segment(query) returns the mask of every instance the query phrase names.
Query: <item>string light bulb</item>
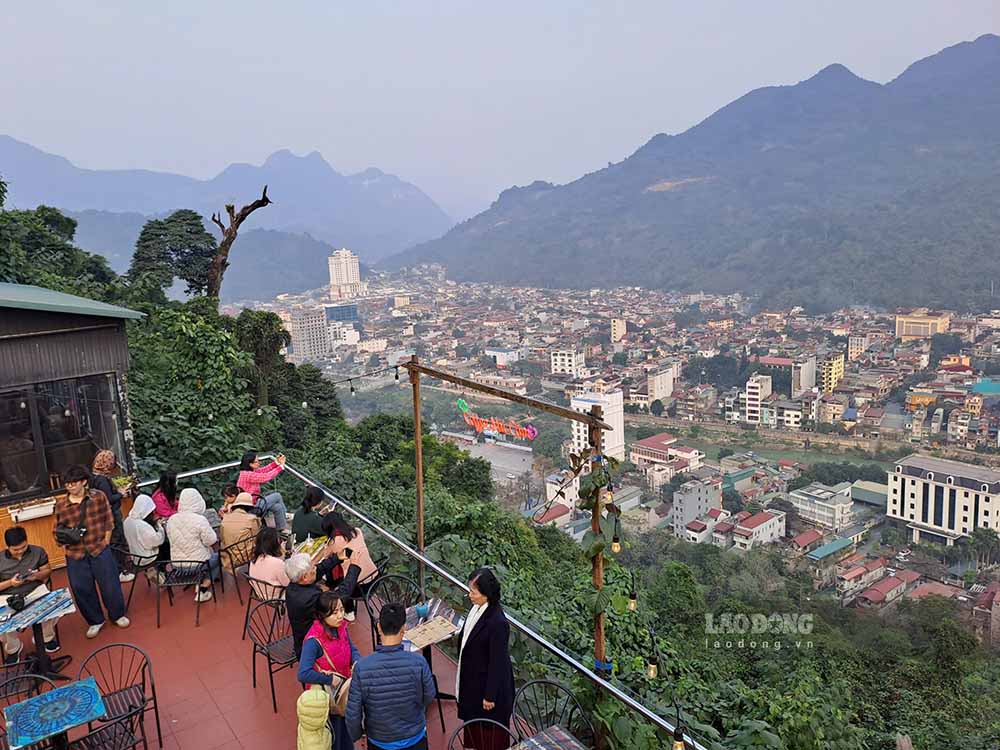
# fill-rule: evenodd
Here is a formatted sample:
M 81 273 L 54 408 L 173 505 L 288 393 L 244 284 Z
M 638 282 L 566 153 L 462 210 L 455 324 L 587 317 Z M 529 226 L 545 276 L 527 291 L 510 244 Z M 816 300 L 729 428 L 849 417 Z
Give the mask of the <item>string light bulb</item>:
M 262 408 L 258 408 L 256 412 L 257 416 L 262 416 L 263 414 L 263 410 Z
M 637 594 L 634 590 L 629 594 L 629 599 L 627 607 L 629 611 L 635 612 L 637 609 Z
M 612 553 L 617 554 L 621 552 L 621 545 L 619 535 L 614 535 L 612 540 L 611 549 Z
M 349 380 L 350 390 L 350 392 L 352 396 L 356 395 L 356 390 L 352 380 Z
M 398 366 L 394 368 L 395 370 L 395 380 L 398 381 L 399 381 L 399 370 Z
M 678 722 L 674 729 L 673 735 L 672 750 L 686 750 L 686 745 L 684 737 L 684 729 L 682 724 Z
M 649 657 L 646 670 L 646 674 L 648 678 L 652 679 L 656 679 L 658 676 L 658 666 L 656 662 L 654 657 Z
M 307 401 L 303 401 L 301 405 L 302 409 L 306 409 L 308 408 L 308 404 Z
M 19 406 L 22 410 L 27 408 L 27 405 L 25 401 L 21 401 L 19 405 Z
M 68 407 L 64 412 L 64 417 L 68 418 L 72 416 L 72 412 Z

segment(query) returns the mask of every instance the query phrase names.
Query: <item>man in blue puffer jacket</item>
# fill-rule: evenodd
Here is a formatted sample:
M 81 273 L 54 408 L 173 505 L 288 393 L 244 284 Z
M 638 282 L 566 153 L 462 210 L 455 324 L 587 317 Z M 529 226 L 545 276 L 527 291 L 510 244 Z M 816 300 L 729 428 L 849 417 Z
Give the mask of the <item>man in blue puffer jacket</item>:
M 436 697 L 433 675 L 425 659 L 418 653 L 405 652 L 402 644 L 405 627 L 406 611 L 400 603 L 389 603 L 382 608 L 377 625 L 382 644 L 376 651 L 357 662 L 353 671 L 346 713 L 347 728 L 355 742 L 366 733 L 368 746 L 377 750 L 427 750 L 426 710 Z

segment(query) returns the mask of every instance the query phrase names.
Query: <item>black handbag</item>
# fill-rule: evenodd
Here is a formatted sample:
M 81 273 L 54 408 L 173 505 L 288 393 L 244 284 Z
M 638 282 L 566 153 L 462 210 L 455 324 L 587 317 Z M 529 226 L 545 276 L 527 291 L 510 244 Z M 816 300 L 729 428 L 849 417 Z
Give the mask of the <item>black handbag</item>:
M 73 546 L 82 544 L 87 530 L 85 526 L 73 527 L 66 526 L 62 524 L 57 524 L 54 529 L 54 534 L 57 544 L 64 546 Z M 80 505 L 80 521 L 82 525 L 85 518 L 86 507 L 91 498 L 89 492 Z

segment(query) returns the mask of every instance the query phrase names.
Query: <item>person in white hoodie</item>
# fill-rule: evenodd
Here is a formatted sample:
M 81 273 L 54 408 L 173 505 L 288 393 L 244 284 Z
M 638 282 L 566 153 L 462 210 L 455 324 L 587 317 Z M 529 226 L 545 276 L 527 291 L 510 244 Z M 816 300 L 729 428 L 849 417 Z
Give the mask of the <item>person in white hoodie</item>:
M 210 561 L 211 576 L 217 577 L 219 564 L 219 554 L 212 549 L 218 541 L 218 537 L 204 514 L 206 510 L 206 504 L 200 492 L 193 488 L 186 488 L 180 492 L 177 512 L 169 518 L 166 530 L 170 545 L 172 562 L 197 562 Z M 201 582 L 196 597 L 196 601 L 206 601 L 212 598 L 211 581 L 207 578 Z
M 149 495 L 141 494 L 136 497 L 131 510 L 123 523 L 124 533 L 130 552 L 135 558 L 135 562 L 140 565 L 145 565 L 156 560 L 159 550 L 165 539 L 165 532 L 161 523 L 154 521 L 155 515 L 155 503 Z M 146 572 L 151 581 L 155 576 L 155 568 L 147 568 Z

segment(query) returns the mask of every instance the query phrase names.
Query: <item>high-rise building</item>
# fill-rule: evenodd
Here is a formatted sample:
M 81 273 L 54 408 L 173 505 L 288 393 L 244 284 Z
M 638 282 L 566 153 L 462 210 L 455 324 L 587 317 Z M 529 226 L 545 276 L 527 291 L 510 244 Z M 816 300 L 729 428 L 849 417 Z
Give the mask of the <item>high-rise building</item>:
M 589 413 L 594 405 L 602 406 L 602 420 L 613 428 L 602 432 L 602 454 L 621 461 L 625 461 L 624 422 L 624 404 L 623 393 L 620 389 L 603 393 L 586 392 L 573 397 L 571 401 L 571 408 L 582 413 Z M 573 452 L 578 454 L 589 447 L 588 425 L 580 422 L 572 421 Z
M 845 358 L 843 352 L 831 352 L 824 356 L 820 363 L 819 368 L 820 373 L 819 382 L 820 389 L 824 393 L 831 393 L 843 379 L 845 374 Z
M 575 378 L 584 376 L 585 362 L 584 353 L 573 348 L 570 349 L 564 349 L 554 350 L 550 352 L 550 370 L 552 374 L 568 374 Z
M 865 335 L 858 334 L 849 336 L 848 345 L 848 361 L 855 361 L 861 357 L 867 347 L 867 340 Z
M 328 261 L 331 299 L 348 299 L 364 295 L 368 284 L 361 281 L 359 260 L 358 256 L 345 248 L 336 251 L 329 256 Z
M 289 357 L 293 362 L 304 362 L 319 359 L 328 355 L 330 351 L 330 338 L 327 326 L 326 311 L 321 307 L 316 308 L 295 310 L 291 313 L 290 323 L 288 327 L 291 338 Z
M 627 332 L 627 323 L 626 319 L 614 318 L 611 321 L 611 341 L 614 343 L 621 341 L 625 336 Z
M 762 403 L 772 394 L 772 376 L 756 374 L 750 377 L 745 385 L 745 404 L 744 419 L 747 423 L 758 424 L 762 423 Z
M 918 308 L 905 313 L 897 314 L 895 321 L 895 330 L 896 338 L 906 341 L 932 338 L 934 334 L 947 333 L 951 323 L 951 314 L 946 312 L 932 312 L 925 308 Z
M 917 455 L 912 455 L 896 462 L 894 470 L 887 475 L 889 487 L 887 517 L 904 524 L 912 534 L 912 542 L 932 542 L 951 546 L 958 538 L 970 536 L 978 526 L 1000 532 L 1000 470 L 943 459 Z

